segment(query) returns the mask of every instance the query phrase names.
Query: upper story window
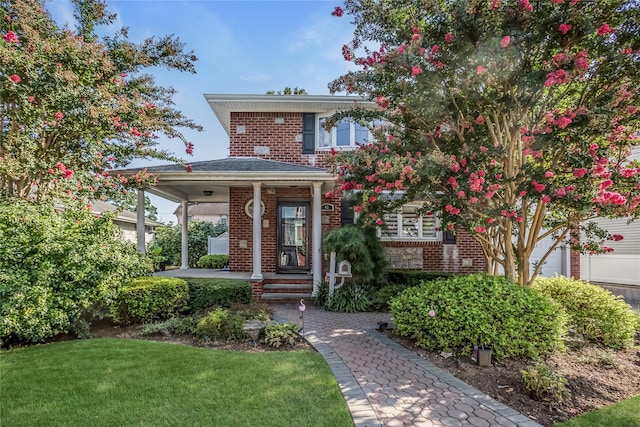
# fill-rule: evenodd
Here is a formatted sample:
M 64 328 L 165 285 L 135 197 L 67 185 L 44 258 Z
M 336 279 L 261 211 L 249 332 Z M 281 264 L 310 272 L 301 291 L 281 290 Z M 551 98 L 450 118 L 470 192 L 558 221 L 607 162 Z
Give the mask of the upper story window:
M 345 119 L 341 120 L 337 125 L 330 130 L 324 129 L 324 123 L 328 116 L 319 116 L 317 119 L 316 133 L 317 149 L 328 149 L 332 148 L 347 149 L 355 148 L 359 144 L 367 143 L 373 141 L 373 137 L 367 127 L 359 124 L 353 120 Z
M 385 224 L 379 228 L 379 235 L 382 240 L 408 240 L 431 241 L 438 242 L 442 240 L 442 235 L 439 228 L 440 224 L 439 219 L 431 212 L 420 215 L 418 213 L 419 205 L 408 204 L 403 206 L 395 213 L 386 214 L 383 219 Z

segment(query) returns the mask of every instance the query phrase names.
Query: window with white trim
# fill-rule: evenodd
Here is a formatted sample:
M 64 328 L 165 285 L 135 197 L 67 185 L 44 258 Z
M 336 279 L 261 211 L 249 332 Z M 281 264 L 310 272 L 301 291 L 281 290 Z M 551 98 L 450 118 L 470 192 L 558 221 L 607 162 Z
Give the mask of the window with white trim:
M 317 119 L 316 133 L 317 149 L 328 149 L 332 148 L 339 149 L 353 149 L 359 144 L 364 144 L 373 141 L 373 137 L 368 128 L 354 121 L 347 118 L 343 119 L 334 127 L 330 130 L 326 130 L 324 126 L 326 119 L 330 116 L 319 116 Z
M 414 240 L 425 241 L 442 241 L 442 235 L 439 227 L 440 222 L 436 215 L 430 212 L 419 215 L 418 211 L 421 206 L 417 205 L 408 204 L 403 206 L 395 213 L 385 214 L 383 219 L 384 223 L 378 230 L 379 236 L 382 240 L 403 240 L 410 241 Z

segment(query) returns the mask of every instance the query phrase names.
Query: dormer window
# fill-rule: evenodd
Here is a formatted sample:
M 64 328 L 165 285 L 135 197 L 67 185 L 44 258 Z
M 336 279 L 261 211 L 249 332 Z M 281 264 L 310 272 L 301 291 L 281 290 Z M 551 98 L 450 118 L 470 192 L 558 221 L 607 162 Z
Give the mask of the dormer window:
M 331 148 L 340 149 L 353 149 L 359 144 L 366 144 L 374 139 L 367 127 L 359 124 L 353 120 L 347 119 L 342 120 L 334 127 L 330 130 L 326 130 L 324 127 L 325 120 L 330 116 L 319 116 L 317 119 L 316 134 L 317 148 L 322 150 Z

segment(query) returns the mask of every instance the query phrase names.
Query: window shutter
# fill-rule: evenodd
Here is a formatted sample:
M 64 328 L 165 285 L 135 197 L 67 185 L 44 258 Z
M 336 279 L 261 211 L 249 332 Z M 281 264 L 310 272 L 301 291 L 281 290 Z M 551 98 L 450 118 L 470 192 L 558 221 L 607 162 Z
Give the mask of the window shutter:
M 455 244 L 457 243 L 456 236 L 454 233 L 446 229 L 443 233 L 443 244 Z
M 303 113 L 303 127 L 302 154 L 315 154 L 315 113 Z

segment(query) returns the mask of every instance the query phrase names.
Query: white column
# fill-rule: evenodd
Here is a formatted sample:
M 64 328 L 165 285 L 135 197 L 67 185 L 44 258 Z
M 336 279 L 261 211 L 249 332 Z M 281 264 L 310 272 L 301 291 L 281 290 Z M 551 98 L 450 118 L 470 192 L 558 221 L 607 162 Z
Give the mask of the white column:
M 319 284 L 323 281 L 322 272 L 322 261 L 323 259 L 321 249 L 322 231 L 321 208 L 321 192 L 322 182 L 314 182 L 313 187 L 312 225 L 312 260 L 313 282 L 313 296 L 317 293 Z
M 145 211 L 144 200 L 145 196 L 143 190 L 139 189 L 137 193 L 137 205 L 136 209 L 137 217 L 136 225 L 137 245 L 138 251 L 145 255 L 146 252 L 145 229 L 146 229 L 145 218 Z
M 262 230 L 261 207 L 261 182 L 253 182 L 253 252 L 253 271 L 251 277 L 252 280 L 263 280 L 262 267 L 262 253 L 261 249 L 262 243 Z
M 188 258 L 188 201 L 183 199 L 182 204 L 182 218 L 181 241 L 181 260 L 182 264 L 180 269 L 189 269 Z

